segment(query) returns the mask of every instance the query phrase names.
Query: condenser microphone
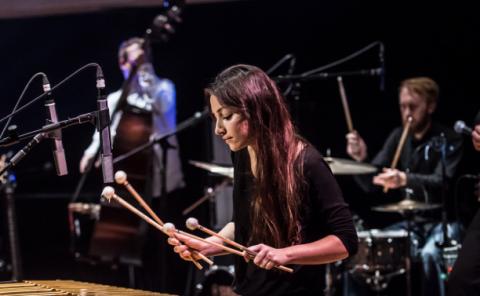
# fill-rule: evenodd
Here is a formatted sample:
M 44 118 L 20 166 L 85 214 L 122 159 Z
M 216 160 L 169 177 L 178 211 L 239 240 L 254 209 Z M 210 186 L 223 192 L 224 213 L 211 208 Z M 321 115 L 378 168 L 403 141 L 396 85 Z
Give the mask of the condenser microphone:
M 48 133 L 47 137 L 51 139 L 53 155 L 56 169 L 57 176 L 63 176 L 68 174 L 68 170 L 62 140 L 62 132 L 60 128 Z M 43 74 L 43 89 L 46 94 L 46 98 L 44 104 L 47 111 L 47 124 L 54 124 L 58 122 L 58 118 L 56 110 L 55 102 L 53 98 L 51 92 L 51 88 L 47 76 Z
M 110 118 L 108 104 L 107 99 L 105 93 L 105 82 L 102 70 L 100 66 L 97 66 L 97 74 L 96 85 L 98 93 L 97 102 L 98 114 L 96 123 L 99 134 L 101 149 L 101 158 L 103 178 L 103 183 L 113 183 L 114 180 L 113 175 L 113 167 L 112 150 L 110 132 Z
M 465 122 L 461 120 L 459 120 L 455 122 L 454 127 L 455 132 L 466 135 L 471 136 L 473 130 L 465 124 Z

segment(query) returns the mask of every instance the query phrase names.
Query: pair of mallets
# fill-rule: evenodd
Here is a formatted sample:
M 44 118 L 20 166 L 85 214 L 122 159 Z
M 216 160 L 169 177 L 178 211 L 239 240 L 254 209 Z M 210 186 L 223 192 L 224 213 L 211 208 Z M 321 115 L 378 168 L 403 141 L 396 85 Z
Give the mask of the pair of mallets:
M 172 238 L 176 232 L 177 233 L 192 238 L 217 247 L 229 253 L 244 257 L 244 251 L 249 257 L 254 258 L 257 254 L 257 253 L 250 251 L 244 246 L 233 241 L 199 224 L 197 219 L 193 218 L 187 219 L 186 224 L 189 229 L 193 230 L 198 229 L 212 236 L 220 238 L 223 242 L 241 250 L 234 249 L 222 244 L 204 239 L 195 235 L 176 229 L 172 223 L 164 223 L 153 211 L 127 180 L 127 176 L 125 172 L 119 170 L 115 175 L 115 179 L 116 183 L 125 186 L 127 190 L 131 193 L 140 205 L 150 214 L 153 219 L 149 217 L 131 205 L 121 197 L 117 195 L 112 187 L 108 186 L 103 189 L 102 196 L 109 200 L 113 199 L 130 211 L 138 216 L 151 225 Z M 204 255 L 197 251 L 193 250 L 192 254 L 211 265 L 214 263 Z M 274 267 L 280 270 L 292 273 L 293 269 L 280 265 Z M 194 258 L 190 258 L 197 268 L 202 269 L 202 267 Z

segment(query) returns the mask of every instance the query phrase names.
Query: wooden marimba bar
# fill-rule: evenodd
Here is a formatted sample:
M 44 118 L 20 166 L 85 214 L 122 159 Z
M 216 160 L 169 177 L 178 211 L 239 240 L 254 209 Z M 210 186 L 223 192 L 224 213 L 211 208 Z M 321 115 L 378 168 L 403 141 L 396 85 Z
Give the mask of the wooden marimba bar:
M 172 294 L 165 294 L 140 290 L 97 284 L 66 280 L 37 280 L 31 281 L 16 282 L 0 283 L 0 295 L 29 296 L 71 295 L 84 296 L 121 296 L 125 295 L 134 296 L 168 296 Z

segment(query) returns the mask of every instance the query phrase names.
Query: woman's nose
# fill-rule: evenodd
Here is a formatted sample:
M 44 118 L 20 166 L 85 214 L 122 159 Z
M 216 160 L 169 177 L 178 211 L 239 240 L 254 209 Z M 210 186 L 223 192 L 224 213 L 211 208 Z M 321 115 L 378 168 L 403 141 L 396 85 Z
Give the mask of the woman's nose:
M 221 124 L 219 120 L 217 120 L 215 126 L 215 134 L 219 136 L 221 136 L 225 134 L 225 129 Z

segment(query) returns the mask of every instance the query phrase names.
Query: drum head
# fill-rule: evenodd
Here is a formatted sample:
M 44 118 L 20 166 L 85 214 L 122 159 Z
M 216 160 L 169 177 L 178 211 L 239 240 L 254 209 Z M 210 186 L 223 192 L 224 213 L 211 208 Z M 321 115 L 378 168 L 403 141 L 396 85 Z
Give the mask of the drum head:
M 377 229 L 373 229 L 369 230 L 358 232 L 359 245 L 357 254 L 347 260 L 347 268 L 353 271 L 363 273 L 373 273 L 377 271 L 384 273 L 393 272 L 404 267 L 405 263 L 405 257 L 407 249 L 407 232 L 404 230 L 391 230 L 385 231 Z

